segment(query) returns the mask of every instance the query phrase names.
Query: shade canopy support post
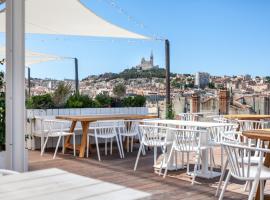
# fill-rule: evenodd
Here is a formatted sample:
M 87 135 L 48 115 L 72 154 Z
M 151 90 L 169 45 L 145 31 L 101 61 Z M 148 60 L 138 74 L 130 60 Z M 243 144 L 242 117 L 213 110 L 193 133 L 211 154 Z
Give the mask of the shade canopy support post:
M 170 43 L 168 39 L 166 39 L 165 42 L 165 60 L 166 76 L 166 113 L 170 112 L 169 111 L 169 107 L 171 106 L 170 89 Z
M 75 70 L 75 93 L 78 94 L 79 94 L 79 82 L 78 67 L 78 59 L 76 58 L 74 58 Z
M 25 150 L 24 143 L 25 139 L 25 69 L 25 1 L 24 0 L 7 0 L 6 3 L 6 148 L 7 152 L 6 156 L 7 162 L 6 168 L 21 172 L 25 171 Z
M 30 67 L 26 68 L 28 69 L 28 96 L 30 99 L 31 95 L 31 71 Z

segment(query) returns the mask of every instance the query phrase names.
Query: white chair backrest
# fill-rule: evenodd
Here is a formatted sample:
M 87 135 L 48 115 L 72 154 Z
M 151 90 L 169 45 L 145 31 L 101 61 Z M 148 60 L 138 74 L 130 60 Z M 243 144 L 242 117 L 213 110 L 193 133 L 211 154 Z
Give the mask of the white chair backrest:
M 251 161 L 251 157 L 256 151 L 259 152 L 259 163 L 258 170 L 260 170 L 260 168 L 263 164 L 263 157 L 264 153 L 270 152 L 268 149 L 256 148 L 247 146 L 247 145 L 231 143 L 222 143 L 223 146 L 227 155 L 228 160 L 230 169 L 233 176 L 239 179 L 246 180 L 251 180 L 255 177 L 250 177 L 250 169 L 252 165 Z
M 216 143 L 220 143 L 222 140 L 222 136 L 227 133 L 236 131 L 237 127 L 237 125 L 235 124 L 227 124 L 229 125 L 222 126 L 218 126 L 209 128 L 209 131 L 210 141 Z
M 259 129 L 263 129 L 267 122 L 263 121 L 246 120 L 245 120 L 237 120 L 237 121 L 239 124 L 239 130 L 241 131 L 254 130 Z
M 194 113 L 181 113 L 183 114 L 179 114 L 180 118 L 180 120 L 189 121 L 198 121 L 199 119 L 199 115 L 198 115 Z
M 139 125 L 140 130 L 142 135 L 142 141 L 144 145 L 151 146 L 162 146 L 166 144 L 167 142 L 167 141 L 169 130 L 167 127 L 152 125 Z
M 70 122 L 68 121 L 53 119 L 49 120 L 51 119 L 46 119 L 44 120 L 43 121 L 44 129 L 43 129 L 44 131 L 49 133 L 58 132 L 63 132 L 68 128 L 70 127 Z
M 173 142 L 174 147 L 180 151 L 184 151 L 182 152 L 189 151 L 193 151 L 197 150 L 197 148 L 201 146 L 200 142 L 201 134 L 206 134 L 206 131 L 199 130 L 181 129 L 170 128 L 171 134 L 172 134 L 174 139 Z
M 98 126 L 94 128 L 94 132 L 97 137 L 104 137 L 102 138 L 110 137 L 112 135 L 116 135 L 116 133 L 117 135 L 116 130 L 114 126 Z

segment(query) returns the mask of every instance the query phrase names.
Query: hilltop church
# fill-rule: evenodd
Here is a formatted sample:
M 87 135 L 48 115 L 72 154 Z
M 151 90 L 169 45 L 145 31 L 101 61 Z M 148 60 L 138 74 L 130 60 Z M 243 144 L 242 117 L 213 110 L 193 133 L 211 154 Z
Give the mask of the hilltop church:
M 154 57 L 152 52 L 151 51 L 150 60 L 146 60 L 144 57 L 141 59 L 141 63 L 135 67 L 137 68 L 135 69 L 142 70 L 149 70 L 155 68 L 159 68 L 159 67 L 158 65 L 154 66 Z

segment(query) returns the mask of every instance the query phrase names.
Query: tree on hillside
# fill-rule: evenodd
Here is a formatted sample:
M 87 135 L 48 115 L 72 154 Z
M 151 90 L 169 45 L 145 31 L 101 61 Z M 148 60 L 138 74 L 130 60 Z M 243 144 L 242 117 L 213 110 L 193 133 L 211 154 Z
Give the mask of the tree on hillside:
M 68 98 L 71 93 L 72 89 L 71 91 L 71 85 L 69 84 L 63 83 L 65 82 L 60 82 L 58 85 L 58 86 L 54 92 L 52 98 L 53 102 L 56 108 L 57 107 L 64 107 Z
M 126 86 L 122 83 L 120 83 L 116 85 L 115 86 L 113 89 L 113 94 L 119 99 L 123 98 L 126 94 Z
M 97 95 L 96 95 L 95 99 L 98 104 L 99 107 L 110 107 L 112 103 L 112 99 L 109 95 L 108 92 L 103 92 L 99 94 Z

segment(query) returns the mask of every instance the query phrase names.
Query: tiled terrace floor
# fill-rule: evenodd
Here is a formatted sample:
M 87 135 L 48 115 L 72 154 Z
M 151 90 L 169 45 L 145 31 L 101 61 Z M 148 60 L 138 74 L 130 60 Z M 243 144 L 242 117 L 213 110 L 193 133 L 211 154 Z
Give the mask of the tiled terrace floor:
M 133 168 L 137 152 L 125 154 L 127 158 L 123 159 L 119 158 L 116 151 L 112 156 L 106 156 L 102 153 L 103 162 L 98 162 L 95 154 L 90 158 L 75 158 L 70 154 L 63 155 L 59 152 L 57 159 L 52 160 L 52 153 L 47 153 L 44 157 L 40 157 L 39 151 L 29 151 L 29 166 L 30 170 L 36 170 L 48 168 L 59 168 L 70 172 L 89 177 L 121 185 L 143 191 L 153 194 L 149 199 L 164 199 L 168 200 L 173 199 L 189 199 L 194 200 L 219 199 L 214 196 L 218 179 L 218 178 L 209 180 L 200 178 L 196 179 L 196 184 L 192 187 L 190 178 L 185 174 L 186 170 L 180 170 L 173 172 L 169 172 L 169 176 L 165 179 L 154 173 L 153 167 L 153 154 L 151 151 L 141 158 L 136 172 L 133 171 Z M 239 199 L 247 199 L 247 194 L 243 192 L 243 186 L 234 181 L 233 180 L 228 189 L 229 191 L 225 193 L 224 199 L 229 199 L 234 200 Z

